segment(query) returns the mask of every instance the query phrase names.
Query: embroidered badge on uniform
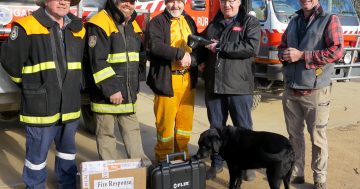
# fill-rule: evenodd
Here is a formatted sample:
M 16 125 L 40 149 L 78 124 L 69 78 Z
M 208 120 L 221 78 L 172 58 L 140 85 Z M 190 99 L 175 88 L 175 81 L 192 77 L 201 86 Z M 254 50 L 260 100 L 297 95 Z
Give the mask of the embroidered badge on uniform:
M 93 48 L 94 47 L 95 47 L 97 40 L 97 36 L 93 35 L 89 37 L 89 39 L 88 43 L 89 47 Z
M 10 34 L 10 38 L 11 40 L 15 40 L 18 36 L 18 26 L 14 26 L 12 29 L 11 33 Z

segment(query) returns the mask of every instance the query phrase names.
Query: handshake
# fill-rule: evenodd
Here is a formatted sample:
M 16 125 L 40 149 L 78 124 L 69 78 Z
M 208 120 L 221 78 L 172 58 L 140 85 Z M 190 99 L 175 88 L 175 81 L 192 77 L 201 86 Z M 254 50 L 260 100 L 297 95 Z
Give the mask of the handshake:
M 213 43 L 212 41 L 199 36 L 193 35 L 189 35 L 188 38 L 187 45 L 193 49 L 197 48 L 199 46 L 205 46 L 210 44 Z

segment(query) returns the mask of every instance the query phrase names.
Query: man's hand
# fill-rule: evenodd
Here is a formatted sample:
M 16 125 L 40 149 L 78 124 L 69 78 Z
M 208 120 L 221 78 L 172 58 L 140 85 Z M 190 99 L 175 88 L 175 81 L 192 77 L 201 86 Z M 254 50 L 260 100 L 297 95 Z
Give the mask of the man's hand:
M 293 48 L 288 48 L 283 51 L 282 58 L 283 60 L 288 62 L 291 63 L 298 61 L 301 59 L 304 59 L 304 52 L 302 51 L 297 50 L 299 49 Z
M 123 98 L 121 93 L 120 91 L 110 96 L 110 102 L 114 104 L 121 104 L 123 100 Z
M 182 67 L 189 67 L 191 64 L 191 55 L 187 52 L 186 52 L 183 58 L 179 61 L 179 65 Z
M 205 46 L 207 49 L 214 53 L 216 53 L 216 47 L 218 43 L 218 40 L 213 39 L 210 41 L 214 42 L 210 44 Z

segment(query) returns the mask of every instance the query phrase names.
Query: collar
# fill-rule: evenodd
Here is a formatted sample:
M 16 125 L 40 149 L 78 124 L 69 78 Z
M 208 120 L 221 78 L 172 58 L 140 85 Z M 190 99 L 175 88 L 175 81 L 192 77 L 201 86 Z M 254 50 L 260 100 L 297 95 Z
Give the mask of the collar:
M 313 11 L 309 18 L 311 19 L 315 18 L 319 16 L 323 16 L 325 13 L 325 12 L 319 2 L 313 9 L 312 11 Z M 304 19 L 304 13 L 302 9 L 301 9 L 297 11 L 296 10 L 296 14 L 297 14 L 303 17 Z
M 234 16 L 234 17 L 228 20 L 224 19 L 219 22 L 226 27 L 227 26 L 231 24 L 236 20 L 236 16 Z
M 237 21 L 242 22 L 245 18 L 246 16 L 247 18 L 247 14 L 243 6 L 240 6 L 238 14 L 232 18 L 233 19 L 229 22 L 225 21 L 225 20 L 224 16 L 220 9 L 219 11 L 218 11 L 214 19 L 215 21 L 220 23 L 226 26 L 232 23 L 232 22 Z
M 111 0 L 107 0 L 106 3 L 104 10 L 108 13 L 117 25 L 119 25 L 124 24 L 125 20 L 125 18 L 122 12 L 116 7 L 115 3 Z M 135 19 L 137 15 L 136 11 L 134 9 L 134 11 L 131 16 L 132 17 L 128 20 L 127 24 L 131 24 Z
M 163 13 L 165 17 L 166 18 L 171 21 L 173 19 L 177 19 L 171 15 L 167 10 L 166 8 L 163 12 Z M 184 16 L 185 18 L 186 13 L 184 10 L 181 15 L 182 16 Z
M 63 25 L 64 29 L 68 24 L 70 24 L 72 20 L 66 15 L 65 15 L 63 19 L 64 21 L 64 27 Z M 53 15 L 52 17 L 49 12 L 45 9 L 45 12 L 48 17 L 51 17 L 49 18 L 56 22 L 54 18 L 53 19 Z
M 49 28 L 53 27 L 56 22 L 49 16 L 45 9 L 41 7 L 38 10 L 34 11 L 32 15 L 43 25 L 48 28 Z M 66 26 L 72 31 L 77 32 L 79 32 L 83 27 L 82 20 L 74 15 L 70 13 L 68 13 L 64 18 L 64 25 L 67 24 Z

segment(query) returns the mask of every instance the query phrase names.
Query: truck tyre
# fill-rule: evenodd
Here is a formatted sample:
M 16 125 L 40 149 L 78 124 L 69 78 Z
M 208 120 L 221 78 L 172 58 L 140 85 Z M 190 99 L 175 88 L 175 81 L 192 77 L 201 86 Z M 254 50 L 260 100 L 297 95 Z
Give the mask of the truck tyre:
M 0 115 L 0 122 L 13 122 L 18 120 L 19 116 L 19 111 L 8 111 L 4 112 L 1 112 Z
M 251 111 L 252 109 L 252 111 L 256 109 L 259 104 L 261 100 L 261 92 L 258 91 L 257 90 L 253 96 L 253 101 Z
M 81 128 L 89 133 L 94 135 L 96 132 L 96 121 L 91 110 L 91 108 L 90 104 L 85 104 L 81 106 L 82 117 L 83 119 L 83 124 L 80 124 L 80 128 Z

